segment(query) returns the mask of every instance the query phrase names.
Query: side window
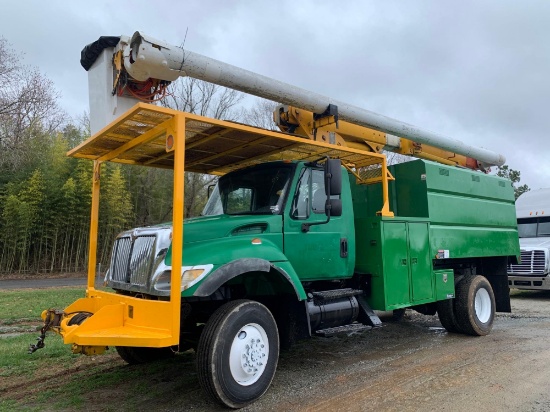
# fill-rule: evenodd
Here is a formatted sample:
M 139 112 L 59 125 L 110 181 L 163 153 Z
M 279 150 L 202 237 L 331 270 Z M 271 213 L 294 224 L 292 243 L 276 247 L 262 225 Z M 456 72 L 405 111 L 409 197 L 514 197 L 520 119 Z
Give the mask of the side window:
M 307 219 L 309 215 L 310 183 L 311 173 L 310 169 L 303 169 L 293 199 L 291 213 L 291 217 L 297 219 Z
M 248 188 L 240 188 L 227 194 L 226 213 L 230 214 L 233 213 L 237 213 L 245 211 L 249 211 L 251 207 L 252 195 L 252 189 Z
M 539 218 L 538 231 L 537 236 L 550 236 L 550 219 L 548 218 Z
M 325 205 L 327 197 L 325 191 L 324 176 L 324 172 L 321 170 L 312 170 L 312 209 L 314 213 L 319 214 L 325 214 Z
M 325 190 L 324 170 L 306 168 L 302 170 L 302 174 L 299 180 L 293 200 L 291 212 L 291 217 L 295 219 L 307 219 L 312 211 L 315 214 L 326 214 L 325 207 L 327 198 Z M 334 195 L 330 197 L 334 199 L 341 197 L 338 195 Z

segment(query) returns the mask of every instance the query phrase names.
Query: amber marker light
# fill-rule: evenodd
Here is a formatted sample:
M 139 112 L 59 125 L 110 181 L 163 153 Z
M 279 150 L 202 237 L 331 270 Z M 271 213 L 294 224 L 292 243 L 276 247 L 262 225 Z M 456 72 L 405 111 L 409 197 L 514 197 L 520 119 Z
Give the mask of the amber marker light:
M 256 245 L 260 245 L 262 244 L 262 240 L 258 238 L 255 238 L 251 240 L 251 244 Z
M 170 151 L 173 149 L 174 143 L 174 138 L 172 134 L 171 134 L 167 136 L 166 141 L 166 151 Z

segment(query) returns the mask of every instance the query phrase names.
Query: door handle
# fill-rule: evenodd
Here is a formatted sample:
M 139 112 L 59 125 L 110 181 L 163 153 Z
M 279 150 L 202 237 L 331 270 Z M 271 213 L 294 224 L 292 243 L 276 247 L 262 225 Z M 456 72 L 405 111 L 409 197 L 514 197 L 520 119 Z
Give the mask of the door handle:
M 343 259 L 344 258 L 348 257 L 348 243 L 346 238 L 341 238 L 340 241 L 340 255 Z

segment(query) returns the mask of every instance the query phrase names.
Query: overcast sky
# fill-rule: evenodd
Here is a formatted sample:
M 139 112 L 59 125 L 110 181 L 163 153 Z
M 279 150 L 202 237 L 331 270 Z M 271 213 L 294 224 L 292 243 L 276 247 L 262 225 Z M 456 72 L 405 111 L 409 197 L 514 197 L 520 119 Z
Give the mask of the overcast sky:
M 53 82 L 62 95 L 61 106 L 74 117 L 88 110 L 87 74 L 79 63 L 81 48 L 104 35 L 130 35 L 138 31 L 179 46 L 187 30 L 186 49 L 392 117 L 504 155 L 510 167 L 521 171 L 522 181 L 533 189 L 550 186 L 550 148 L 548 134 L 550 127 L 550 2 L 546 0 L 434 1 L 367 1 L 222 1 L 61 1 L 33 2 L 0 0 L 0 35 L 9 41 L 14 49 L 24 54 L 25 63 L 35 66 Z

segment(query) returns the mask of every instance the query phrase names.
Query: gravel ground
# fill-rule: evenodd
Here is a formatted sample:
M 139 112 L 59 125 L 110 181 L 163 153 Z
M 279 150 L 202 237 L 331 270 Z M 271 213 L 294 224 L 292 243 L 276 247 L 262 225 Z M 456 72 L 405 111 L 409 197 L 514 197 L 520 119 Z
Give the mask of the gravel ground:
M 441 328 L 436 317 L 423 316 L 409 310 L 404 320 L 398 324 L 388 324 L 383 328 L 364 333 L 360 336 L 344 338 L 318 339 L 306 342 L 283 356 L 272 389 L 248 410 L 296 410 L 403 411 L 431 410 L 454 411 L 490 410 L 497 411 L 550 411 L 549 373 L 547 366 L 550 360 L 550 294 L 538 292 L 523 292 L 512 297 L 513 314 L 498 314 L 492 333 L 484 338 L 450 334 Z
M 316 338 L 300 342 L 289 351 L 281 354 L 277 372 L 271 387 L 263 397 L 243 411 L 433 411 L 550 411 L 549 371 L 550 357 L 550 292 L 514 292 L 512 299 L 513 314 L 497 314 L 491 334 L 485 337 L 474 337 L 447 333 L 441 326 L 437 317 L 426 316 L 407 310 L 404 320 L 398 323 L 386 323 L 384 327 L 348 337 Z M 193 373 L 186 378 L 185 392 L 142 402 L 143 411 L 152 408 L 164 411 L 184 410 L 205 411 L 221 410 L 202 395 Z M 190 355 L 187 366 L 193 368 L 194 357 Z
M 515 292 L 512 297 L 513 314 L 497 314 L 491 335 L 475 337 L 447 333 L 441 326 L 437 317 L 425 316 L 409 310 L 402 321 L 351 336 L 311 339 L 299 342 L 289 351 L 281 353 L 277 372 L 271 387 L 263 397 L 244 411 L 455 411 L 521 411 L 540 412 L 550 410 L 550 322 L 550 292 Z M 86 410 L 91 411 L 119 410 L 146 411 L 215 411 L 223 409 L 209 400 L 200 389 L 195 369 L 195 354 L 191 351 L 178 355 L 172 361 L 164 363 L 160 371 L 148 375 L 144 366 L 127 366 L 110 350 L 109 354 L 87 359 L 86 365 L 98 364 L 98 374 L 114 373 L 121 368 L 135 368 L 139 375 L 139 386 L 148 389 L 136 392 L 136 381 L 119 383 L 115 388 L 98 388 L 87 393 Z M 82 366 L 71 370 L 53 371 L 44 384 L 49 387 L 55 387 L 77 379 Z M 25 396 L 25 388 L 10 388 L 11 396 Z

